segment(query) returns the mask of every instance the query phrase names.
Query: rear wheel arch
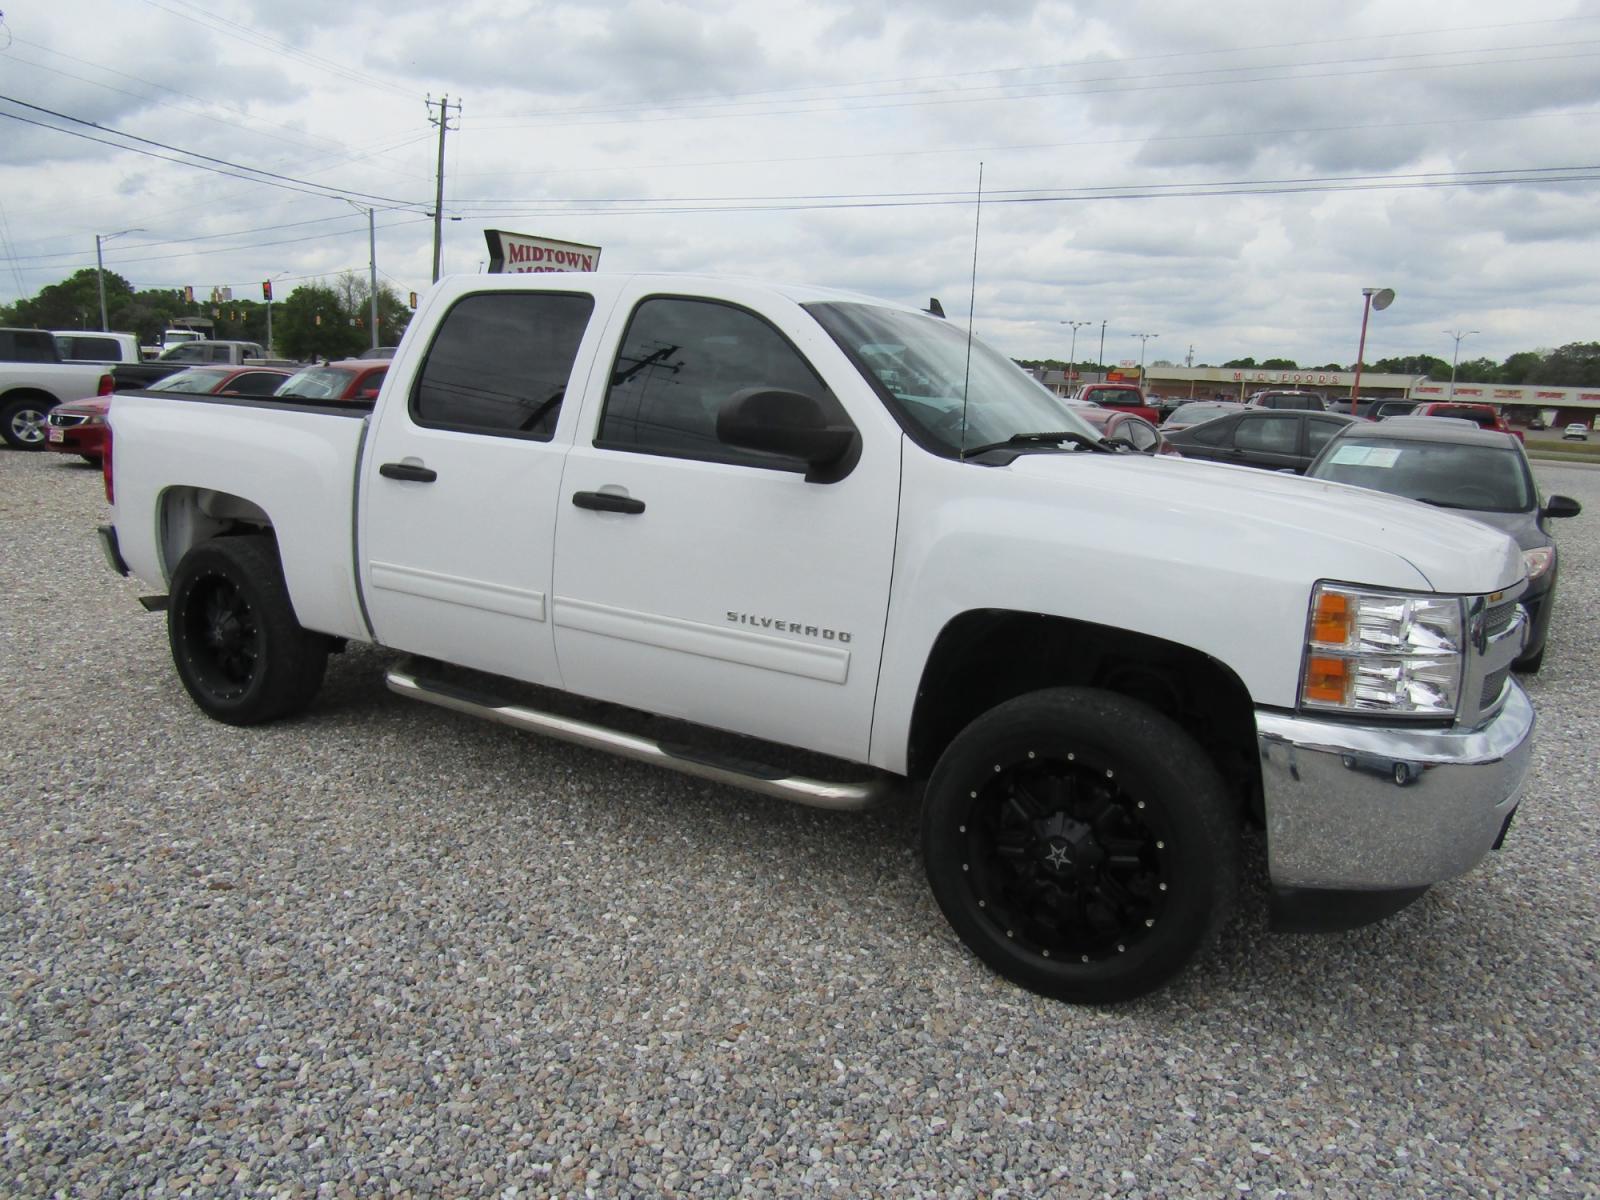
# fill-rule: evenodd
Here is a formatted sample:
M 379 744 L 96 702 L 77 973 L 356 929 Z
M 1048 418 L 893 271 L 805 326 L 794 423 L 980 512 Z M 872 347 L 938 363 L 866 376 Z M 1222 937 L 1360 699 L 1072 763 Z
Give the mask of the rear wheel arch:
M 275 533 L 272 519 L 261 507 L 243 497 L 211 489 L 182 485 L 165 488 L 158 503 L 160 551 L 163 573 L 169 582 L 186 554 L 197 545 L 218 537 Z

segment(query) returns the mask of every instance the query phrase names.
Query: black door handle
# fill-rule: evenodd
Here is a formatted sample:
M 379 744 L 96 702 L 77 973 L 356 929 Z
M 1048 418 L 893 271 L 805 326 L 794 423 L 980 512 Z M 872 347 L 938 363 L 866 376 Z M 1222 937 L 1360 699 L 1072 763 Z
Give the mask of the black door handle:
M 572 500 L 575 506 L 591 510 L 631 514 L 642 513 L 645 509 L 644 502 L 630 497 L 604 492 L 582 491 L 573 494 Z
M 380 476 L 398 480 L 420 482 L 434 482 L 437 478 L 437 472 L 424 466 L 401 462 L 399 463 L 383 463 L 379 469 Z

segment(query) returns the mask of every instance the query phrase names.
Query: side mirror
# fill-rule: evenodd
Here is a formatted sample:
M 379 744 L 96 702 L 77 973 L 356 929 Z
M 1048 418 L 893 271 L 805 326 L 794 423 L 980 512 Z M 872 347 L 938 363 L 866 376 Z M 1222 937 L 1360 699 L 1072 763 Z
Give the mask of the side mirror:
M 805 478 L 809 482 L 835 482 L 849 473 L 859 456 L 859 437 L 855 429 L 841 420 L 830 424 L 828 407 L 816 397 L 789 390 L 757 387 L 736 391 L 718 410 L 716 426 L 718 440 L 732 446 L 776 454 L 804 461 L 808 468 Z
M 1551 495 L 1544 506 L 1543 515 L 1550 518 L 1562 518 L 1571 517 L 1581 514 L 1582 506 L 1579 501 L 1563 495 Z

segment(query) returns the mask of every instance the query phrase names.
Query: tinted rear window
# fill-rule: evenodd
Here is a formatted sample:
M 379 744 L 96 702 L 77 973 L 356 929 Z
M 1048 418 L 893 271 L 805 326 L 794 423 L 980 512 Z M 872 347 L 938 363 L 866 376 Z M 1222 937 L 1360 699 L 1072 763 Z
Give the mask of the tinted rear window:
M 59 356 L 54 338 L 49 332 L 32 330 L 0 330 L 0 361 L 32 363 L 47 363 L 59 361 Z
M 467 295 L 449 309 L 430 348 L 411 398 L 411 412 L 419 425 L 474 432 L 548 440 L 553 434 L 568 381 L 594 305 L 593 297 L 585 294 L 504 292 Z

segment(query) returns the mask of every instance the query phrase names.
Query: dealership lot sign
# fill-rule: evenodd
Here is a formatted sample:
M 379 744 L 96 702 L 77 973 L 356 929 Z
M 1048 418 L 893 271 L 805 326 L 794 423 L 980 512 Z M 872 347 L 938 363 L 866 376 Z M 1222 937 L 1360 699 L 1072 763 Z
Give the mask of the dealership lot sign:
M 484 230 L 490 253 L 489 273 L 530 273 L 584 271 L 598 270 L 601 247 L 581 244 L 497 230 Z

